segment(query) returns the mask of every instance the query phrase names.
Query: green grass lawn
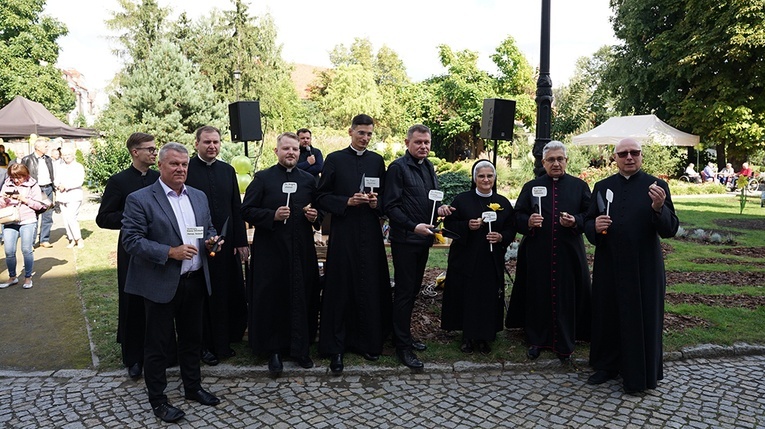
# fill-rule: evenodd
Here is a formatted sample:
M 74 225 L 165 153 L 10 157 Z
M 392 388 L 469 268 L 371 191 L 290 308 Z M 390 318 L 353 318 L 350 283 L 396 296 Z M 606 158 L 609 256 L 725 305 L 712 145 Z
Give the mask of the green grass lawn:
M 670 239 L 662 241 L 673 249 L 666 257 L 666 270 L 674 272 L 717 272 L 727 274 L 719 278 L 731 278 L 739 273 L 765 272 L 765 258 L 754 255 L 739 256 L 722 254 L 721 250 L 737 247 L 765 247 L 765 228 L 748 227 L 745 222 L 765 222 L 765 208 L 760 208 L 759 197 L 750 197 L 742 215 L 737 197 L 728 194 L 711 197 L 707 196 L 675 197 L 674 201 L 682 227 L 690 231 L 700 229 L 728 234 L 735 240 L 735 244 L 726 244 Z M 116 250 L 117 231 L 100 230 L 93 222 L 83 222 L 83 228 L 92 231 L 77 268 L 87 314 L 101 367 L 110 368 L 120 367 L 120 353 L 116 338 L 117 311 Z M 760 307 L 755 310 L 696 304 L 667 304 L 666 312 L 699 318 L 707 322 L 707 327 L 665 333 L 664 344 L 667 351 L 704 343 L 728 345 L 738 342 L 765 344 L 765 308 Z M 704 295 L 740 294 L 754 296 L 765 296 L 765 284 L 740 285 L 720 280 L 719 284 L 702 284 L 686 283 L 669 285 L 668 292 L 681 292 Z M 489 356 L 471 355 L 468 359 L 480 362 L 505 360 L 521 362 L 525 360 L 525 346 L 520 333 L 507 331 L 500 334 Z M 426 362 L 453 362 L 466 359 L 457 349 L 460 337 L 456 335 L 454 342 L 446 344 L 432 343 L 422 356 Z M 263 364 L 263 360 L 251 356 L 246 341 L 236 345 L 237 356 L 230 361 L 240 365 Z M 446 269 L 446 250 L 433 249 L 428 266 Z M 581 344 L 574 357 L 587 358 L 588 345 Z M 717 262 L 701 264 L 693 261 L 699 258 L 724 259 L 725 263 Z M 394 357 L 384 356 L 380 364 L 395 364 Z M 346 364 L 361 363 L 360 358 L 349 356 Z

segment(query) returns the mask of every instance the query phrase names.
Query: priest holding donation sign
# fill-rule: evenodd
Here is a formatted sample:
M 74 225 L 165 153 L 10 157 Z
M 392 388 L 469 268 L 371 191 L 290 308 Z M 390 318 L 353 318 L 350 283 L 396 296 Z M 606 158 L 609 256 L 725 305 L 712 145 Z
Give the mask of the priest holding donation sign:
M 312 175 L 296 167 L 300 152 L 297 134 L 284 132 L 277 139 L 276 152 L 278 163 L 272 167 L 256 173 L 251 184 L 247 188 L 242 205 L 242 218 L 255 227 L 251 251 L 251 273 L 253 284 L 250 292 L 249 343 L 254 353 L 267 356 L 269 373 L 275 376 L 280 375 L 283 369 L 282 356 L 291 356 L 303 369 L 314 366 L 309 356 L 309 348 L 314 314 L 310 306 L 319 290 L 319 273 L 312 226 L 319 223 L 318 212 L 313 206 L 316 189 L 316 181 Z

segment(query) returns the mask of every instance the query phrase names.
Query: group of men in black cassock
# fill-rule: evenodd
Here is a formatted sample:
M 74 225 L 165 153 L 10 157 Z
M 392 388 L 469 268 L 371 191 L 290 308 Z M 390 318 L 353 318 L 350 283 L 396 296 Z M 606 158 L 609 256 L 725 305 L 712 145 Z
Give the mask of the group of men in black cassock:
M 525 184 L 515 205 L 517 229 L 524 235 L 519 247 L 515 281 L 506 318 L 506 327 L 524 327 L 529 346 L 528 357 L 535 360 L 543 349 L 551 349 L 565 364 L 573 351 L 576 340 L 590 340 L 590 363 L 595 371 L 587 382 L 596 386 L 621 375 L 625 392 L 634 393 L 656 388 L 657 382 L 663 378 L 662 337 L 666 279 L 660 239 L 675 236 L 679 224 L 666 182 L 642 171 L 642 147 L 634 139 L 624 139 L 617 144 L 614 150 L 618 173 L 596 183 L 591 193 L 586 183 L 565 173 L 567 158 L 565 145 L 554 141 L 545 146 L 542 160 L 546 174 Z M 591 286 L 582 233 L 595 248 Z
M 210 257 L 211 292 L 203 314 L 204 342 L 201 359 L 211 365 L 234 354 L 229 344 L 240 340 L 248 326 L 251 351 L 268 358 L 269 371 L 276 376 L 283 371 L 283 357 L 291 357 L 304 369 L 314 366 L 308 350 L 318 333 L 318 353 L 329 358 L 332 373 L 343 372 L 343 354 L 352 351 L 373 362 L 379 358 L 385 340 L 392 332 L 398 359 L 415 370 L 424 367 L 414 352 L 427 348 L 411 336 L 411 315 L 433 240 L 434 214 L 446 219 L 446 226 L 469 237 L 474 229 L 469 222 L 487 205 L 508 221 L 496 244 L 503 251 L 517 231 L 523 235 L 519 248 L 515 280 L 505 320 L 507 328 L 523 328 L 528 342 L 528 358 L 535 359 L 548 348 L 565 364 L 571 357 L 577 340 L 591 340 L 590 362 L 595 371 L 587 383 L 600 384 L 621 375 L 627 393 L 653 389 L 663 377 L 661 341 L 665 276 L 659 239 L 675 235 L 678 224 L 667 183 L 641 171 L 642 149 L 638 142 L 625 138 L 614 150 L 618 173 L 595 184 L 592 194 L 584 181 L 565 173 L 568 158 L 564 144 L 553 141 L 544 147 L 542 162 L 546 173 L 524 185 L 514 207 L 493 191 L 496 169 L 488 162 L 474 166 L 474 188 L 450 205 L 435 206 L 428 193 L 439 188 L 435 173 L 427 157 L 430 150 L 430 129 L 416 124 L 407 132 L 406 153 L 386 168 L 381 156 L 367 149 L 375 126 L 371 117 L 358 114 L 349 129 L 352 144 L 323 158 L 318 150 L 310 148 L 310 130 L 279 135 L 276 146 L 277 164 L 256 173 L 241 204 L 235 171 L 230 165 L 216 160 L 220 150 L 220 132 L 212 127 L 201 127 L 196 134 L 197 155 L 189 161 L 187 184 L 206 193 L 214 227 L 225 239 L 217 257 Z M 127 142 L 134 164 L 108 181 L 96 222 L 103 228 L 119 229 L 126 195 L 156 181 L 154 138 L 137 132 Z M 144 323 L 141 300 L 123 293 L 127 260 L 121 241 L 118 247 L 118 275 L 120 290 L 118 341 L 122 344 L 123 361 L 131 377 L 141 376 Z M 469 318 L 478 316 L 479 298 L 472 307 L 459 303 L 478 278 L 472 270 L 460 270 L 459 264 L 476 252 L 469 247 L 460 254 L 462 241 L 455 241 L 449 257 L 449 285 L 459 284 L 459 294 L 445 292 L 443 329 L 471 331 Z M 326 214 L 331 217 L 325 276 L 320 284 L 314 236 Z M 392 294 L 380 219 L 389 218 L 395 280 Z M 594 269 L 590 280 L 582 233 L 596 247 Z M 313 167 L 322 164 L 320 180 L 297 166 Z M 248 287 L 243 289 L 242 265 L 249 262 Z M 245 222 L 254 227 L 252 245 L 248 247 Z M 480 343 L 490 334 L 472 333 Z M 472 351 L 473 343 L 463 342 L 462 351 Z M 496 302 L 495 292 L 487 288 L 489 301 Z M 478 176 L 492 179 L 481 187 Z M 504 276 L 492 270 L 494 281 Z M 482 237 L 476 246 L 487 245 Z

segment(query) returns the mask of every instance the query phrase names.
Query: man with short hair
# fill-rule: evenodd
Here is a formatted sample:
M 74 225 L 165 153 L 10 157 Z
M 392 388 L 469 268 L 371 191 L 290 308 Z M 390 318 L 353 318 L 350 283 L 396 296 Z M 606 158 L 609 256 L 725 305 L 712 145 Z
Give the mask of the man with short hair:
M 427 159 L 431 146 L 431 131 L 426 125 L 418 124 L 409 128 L 405 141 L 406 151 L 404 155 L 391 163 L 386 174 L 386 189 L 383 195 L 383 205 L 390 222 L 390 238 L 394 272 L 393 328 L 397 356 L 404 365 L 414 369 L 420 369 L 424 366 L 413 351 L 423 351 L 427 348 L 423 343 L 413 340 L 411 333 L 411 318 L 415 301 L 421 287 L 430 247 L 433 243 L 433 231 L 435 220 L 431 218 L 435 201 L 429 199 L 430 190 L 438 190 L 438 182 L 432 163 Z M 448 216 L 453 210 L 448 205 L 440 204 L 437 211 L 439 216 Z
M 300 128 L 297 132 L 300 144 L 300 156 L 298 162 L 297 167 L 313 175 L 316 179 L 318 183 L 320 173 L 322 172 L 324 163 L 322 152 L 318 149 L 312 146 L 312 132 L 306 128 Z
M 215 255 L 208 258 L 211 276 L 212 293 L 205 302 L 204 313 L 204 345 L 201 358 L 207 365 L 217 365 L 219 361 L 235 355 L 230 343 L 241 341 L 246 328 L 247 314 L 242 265 L 249 257 L 249 249 L 244 221 L 241 216 L 241 198 L 234 168 L 225 162 L 216 159 L 220 152 L 221 144 L 220 130 L 211 126 L 202 126 L 195 133 L 195 148 L 198 154 L 190 160 L 186 184 L 204 192 L 207 197 L 214 227 L 226 239 L 225 243 Z M 227 222 L 227 230 L 222 229 Z
M 26 165 L 30 173 L 30 176 L 36 180 L 41 190 L 48 201 L 52 202 L 54 199 L 54 167 L 52 158 L 47 155 L 48 147 L 48 141 L 45 139 L 36 139 L 34 146 L 34 152 L 22 158 L 22 163 Z M 53 222 L 53 210 L 48 210 L 38 216 L 40 234 L 36 246 L 47 248 L 52 247 L 50 240 L 50 234 Z M 37 229 L 35 229 L 35 238 L 37 238 Z
M 590 205 L 591 193 L 589 187 L 583 180 L 566 173 L 568 158 L 566 148 L 561 141 L 551 141 L 544 146 L 542 153 L 542 164 L 545 170 L 545 174 L 524 184 L 515 205 L 515 221 L 517 229 L 524 236 L 518 249 L 516 274 L 506 318 L 506 327 L 511 328 L 524 328 L 528 345 L 527 356 L 532 360 L 538 358 L 541 349 L 549 349 L 565 364 L 569 363 L 577 340 L 588 340 L 591 325 L 590 276 L 582 234 L 584 230 L 584 220 Z M 544 190 L 544 196 L 538 198 L 533 194 L 540 189 Z
M 145 312 L 142 297 L 125 292 L 125 284 L 130 258 L 122 243 L 122 223 L 125 201 L 128 195 L 157 181 L 160 175 L 157 171 L 150 168 L 155 164 L 157 148 L 152 134 L 137 132 L 130 135 L 126 142 L 126 146 L 132 160 L 130 167 L 110 177 L 102 194 L 100 207 L 95 221 L 100 228 L 120 230 L 117 246 L 118 305 L 117 342 L 121 344 L 122 360 L 130 378 L 136 379 L 142 375 L 144 356 Z
M 257 172 L 246 191 L 241 210 L 243 219 L 255 228 L 252 243 L 252 259 L 249 274 L 253 279 L 249 295 L 250 311 L 248 332 L 250 345 L 254 354 L 266 355 L 268 359 L 268 371 L 275 377 L 283 372 L 282 355 L 290 355 L 302 368 L 311 368 L 314 364 L 309 355 L 309 345 L 315 332 L 316 317 L 311 304 L 317 301 L 319 290 L 319 276 L 317 256 L 313 238 L 313 227 L 320 224 L 319 212 L 313 207 L 316 193 L 316 183 L 314 177 L 296 167 L 299 154 L 299 145 L 297 135 L 289 132 L 279 135 L 274 151 L 278 160 L 276 165 Z
M 331 215 L 321 317 L 319 352 L 330 357 L 330 369 L 333 374 L 341 374 L 344 368 L 343 357 L 348 350 L 357 353 L 367 360 L 376 361 L 382 352 L 385 337 L 390 331 L 391 289 L 380 219 L 383 215 L 378 196 L 384 193 L 385 164 L 382 156 L 366 149 L 373 135 L 374 123 L 370 115 L 360 114 L 353 118 L 348 132 L 351 139 L 350 147 L 328 154 L 320 182 L 317 203 L 319 208 Z M 372 189 L 366 182 L 376 180 L 378 185 Z
M 212 224 L 207 199 L 203 192 L 185 185 L 189 159 L 188 151 L 182 144 L 169 142 L 160 149 L 158 162 L 160 180 L 127 196 L 125 204 L 123 223 L 123 245 L 131 257 L 126 280 L 126 291 L 143 297 L 146 314 L 146 333 L 144 363 L 144 379 L 147 387 L 149 400 L 155 415 L 165 422 L 174 422 L 184 417 L 185 413 L 169 403 L 164 391 L 167 386 L 166 364 L 171 353 L 175 353 L 174 342 L 177 337 L 177 354 L 186 399 L 194 400 L 204 405 L 218 405 L 219 399 L 201 387 L 200 357 L 202 341 L 202 311 L 205 294 L 210 295 L 211 291 L 207 258 L 202 252 L 208 253 L 219 239 Z
M 679 226 L 667 183 L 641 170 L 643 158 L 641 145 L 635 139 L 627 138 L 619 141 L 614 150 L 618 173 L 596 183 L 592 193 L 595 203 L 591 204 L 585 220 L 585 233 L 588 241 L 595 246 L 592 287 L 592 331 L 590 353 L 590 364 L 596 372 L 587 379 L 588 384 L 597 385 L 622 375 L 624 392 L 635 393 L 656 388 L 659 380 L 663 379 L 663 359 L 662 338 L 666 277 L 660 239 L 674 237 Z

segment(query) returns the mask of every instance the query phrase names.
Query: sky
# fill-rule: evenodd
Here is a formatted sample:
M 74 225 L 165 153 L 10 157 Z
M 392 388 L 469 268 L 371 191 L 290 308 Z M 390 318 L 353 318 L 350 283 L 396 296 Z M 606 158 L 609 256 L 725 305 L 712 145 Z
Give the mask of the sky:
M 250 0 L 250 14 L 258 17 L 269 12 L 277 26 L 277 42 L 282 45 L 282 56 L 286 61 L 325 67 L 331 66 L 328 53 L 339 43 L 349 47 L 357 37 L 369 39 L 375 51 L 384 45 L 395 51 L 403 61 L 410 79 L 418 81 L 446 72 L 439 62 L 437 45 L 447 44 L 455 51 L 467 49 L 479 52 L 479 66 L 490 73 L 495 70 L 489 56 L 508 35 L 512 36 L 532 66 L 539 67 L 542 0 L 391 0 L 376 2 L 363 2 L 347 0 Z M 118 8 L 117 0 L 47 0 L 45 13 L 67 24 L 70 34 L 57 40 L 61 47 L 58 68 L 74 68 L 84 75 L 90 90 L 102 91 L 123 64 L 110 52 L 116 45 L 104 23 Z M 565 84 L 572 76 L 577 58 L 591 55 L 603 45 L 616 43 L 610 23 L 611 12 L 608 0 L 551 1 L 551 35 L 550 74 L 555 87 Z M 172 0 L 157 0 L 161 6 L 171 8 L 172 20 L 185 10 L 192 20 L 209 13 L 214 6 L 220 9 L 234 9 L 230 1 Z

